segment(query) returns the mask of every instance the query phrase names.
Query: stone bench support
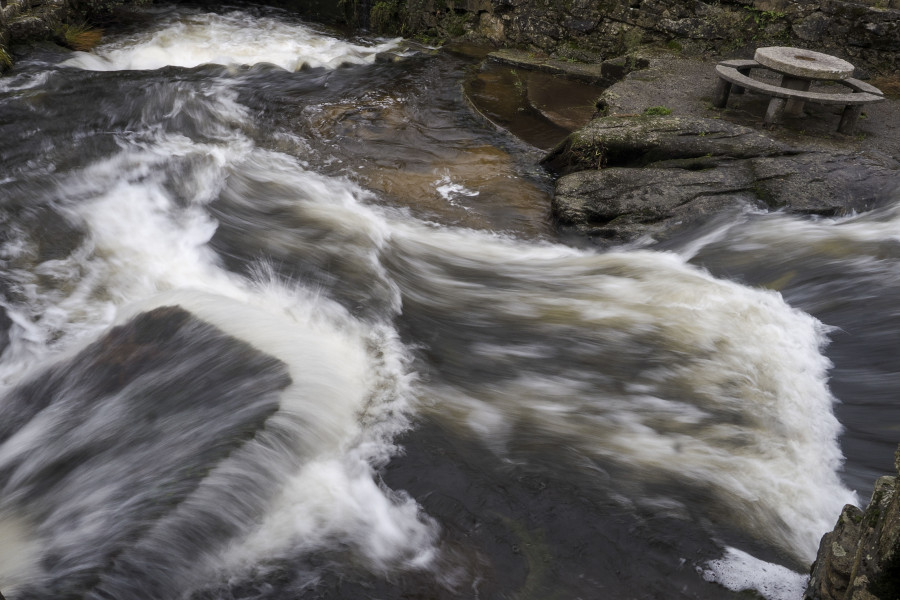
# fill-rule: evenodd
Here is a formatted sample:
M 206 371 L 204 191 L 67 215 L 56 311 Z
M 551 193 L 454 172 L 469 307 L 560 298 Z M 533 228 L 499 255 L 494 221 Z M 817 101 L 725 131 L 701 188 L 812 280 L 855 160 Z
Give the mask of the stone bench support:
M 845 106 L 838 128 L 838 132 L 849 135 L 853 133 L 863 105 L 884 100 L 883 93 L 875 87 L 853 78 L 839 80 L 835 82 L 850 88 L 849 93 L 825 93 L 808 91 L 809 84 L 784 87 L 765 83 L 748 77 L 752 68 L 765 68 L 757 62 L 752 60 L 723 61 L 716 66 L 718 80 L 713 103 L 718 108 L 725 108 L 730 93 L 736 92 L 736 88 L 746 89 L 772 97 L 764 118 L 764 124 L 768 127 L 774 127 L 783 113 L 793 110 L 801 109 L 804 102 L 823 104 L 841 105 Z M 791 89 L 791 87 L 804 87 L 807 89 Z

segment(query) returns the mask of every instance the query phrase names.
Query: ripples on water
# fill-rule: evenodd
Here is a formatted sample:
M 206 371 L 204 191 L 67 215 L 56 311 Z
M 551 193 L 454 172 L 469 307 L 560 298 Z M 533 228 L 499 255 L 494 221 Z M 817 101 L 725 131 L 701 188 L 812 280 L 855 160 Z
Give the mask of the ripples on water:
M 375 55 L 400 41 L 343 41 L 276 12 L 228 11 L 218 14 L 162 8 L 141 32 L 115 36 L 91 54 L 36 52 L 0 83 L 3 301 L 13 325 L 0 368 L 5 395 L 0 411 L 0 588 L 8 598 L 87 598 L 482 597 L 608 597 L 719 598 L 754 585 L 769 598 L 796 597 L 819 539 L 854 493 L 887 466 L 896 431 L 894 355 L 897 219 L 893 210 L 838 222 L 756 215 L 658 251 L 597 252 L 558 244 L 548 214 L 548 179 L 533 166 L 540 153 L 482 122 L 467 109 L 459 91 L 468 61 L 446 54 L 419 53 L 400 63 L 375 63 Z M 830 358 L 849 461 L 845 472 L 829 383 Z

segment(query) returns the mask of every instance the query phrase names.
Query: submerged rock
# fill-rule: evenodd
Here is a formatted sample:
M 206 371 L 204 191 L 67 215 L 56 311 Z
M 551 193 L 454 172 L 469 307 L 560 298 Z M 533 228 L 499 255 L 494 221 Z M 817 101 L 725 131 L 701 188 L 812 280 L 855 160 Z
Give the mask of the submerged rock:
M 900 446 L 894 456 L 898 475 L 881 477 L 876 483 L 870 503 L 864 511 L 852 505 L 845 506 L 834 529 L 822 538 L 816 560 L 811 569 L 811 578 L 803 600 L 895 600 L 900 597 L 900 492 Z
M 245 528 L 273 490 L 267 489 L 266 466 L 254 462 L 251 446 L 269 427 L 270 418 L 279 408 L 279 392 L 292 382 L 285 364 L 178 308 L 169 305 L 139 315 L 66 360 L 56 363 L 9 393 L 0 404 L 0 447 L 6 457 L 0 469 L 0 484 L 6 492 L 0 500 L 0 518 L 24 524 L 22 544 L 31 544 L 36 560 L 19 581 L 7 582 L 18 596 L 32 598 L 67 598 L 98 597 L 146 599 L 173 597 L 203 570 L 205 556 Z

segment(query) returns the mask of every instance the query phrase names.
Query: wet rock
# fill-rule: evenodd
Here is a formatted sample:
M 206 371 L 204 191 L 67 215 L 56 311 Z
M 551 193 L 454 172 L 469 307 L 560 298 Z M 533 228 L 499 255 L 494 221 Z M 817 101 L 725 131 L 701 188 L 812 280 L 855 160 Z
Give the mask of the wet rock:
M 683 167 L 661 168 L 611 168 L 573 173 L 560 179 L 552 203 L 553 213 L 561 224 L 573 226 L 584 234 L 610 242 L 625 242 L 644 235 L 660 235 L 700 221 L 729 208 L 759 202 L 752 190 L 753 180 L 751 171 L 744 165 L 721 166 L 716 169 L 701 160 Z
M 266 466 L 242 451 L 264 431 L 273 434 L 270 417 L 279 407 L 279 392 L 292 382 L 284 364 L 173 305 L 142 313 L 64 361 L 60 361 L 11 391 L 0 404 L 0 445 L 9 456 L 0 469 L 0 484 L 7 492 L 0 500 L 0 514 L 41 524 L 39 565 L 42 572 L 16 593 L 24 598 L 68 598 L 97 597 L 149 599 L 178 596 L 190 575 L 185 568 L 201 569 L 205 554 L 246 528 L 261 505 L 275 492 L 266 488 Z M 16 452 L 3 445 L 15 436 Z
M 845 506 L 833 531 L 823 536 L 805 595 L 804 600 L 895 600 L 900 597 L 900 446 L 895 456 L 895 466 L 899 475 L 882 477 L 876 483 L 872 498 L 864 511 L 850 505 Z
M 494 61 L 515 67 L 547 72 L 564 77 L 590 83 L 601 83 L 604 79 L 602 64 L 559 60 L 537 54 L 515 50 L 506 49 L 490 53 L 487 57 Z
M 548 154 L 542 161 L 543 165 L 555 172 L 565 174 L 580 170 L 614 166 L 641 167 L 660 160 L 711 157 L 743 158 L 787 154 L 791 148 L 752 129 L 717 120 L 692 117 L 663 116 L 622 115 L 598 118 L 570 136 Z
M 682 227 L 699 224 L 717 213 L 742 206 L 824 216 L 841 216 L 872 209 L 897 185 L 897 165 L 891 168 L 868 156 L 799 151 L 747 128 L 712 120 L 659 117 L 620 118 L 602 118 L 576 133 L 547 156 L 544 163 L 565 175 L 558 180 L 552 204 L 553 213 L 559 223 L 608 242 L 624 242 L 649 234 L 659 241 Z

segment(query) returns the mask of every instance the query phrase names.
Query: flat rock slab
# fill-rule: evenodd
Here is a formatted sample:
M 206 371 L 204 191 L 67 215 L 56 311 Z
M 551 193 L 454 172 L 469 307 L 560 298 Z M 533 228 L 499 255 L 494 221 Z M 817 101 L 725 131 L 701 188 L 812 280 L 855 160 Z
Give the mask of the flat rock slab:
M 152 600 L 179 596 L 193 572 L 200 572 L 203 557 L 250 524 L 252 512 L 274 492 L 252 473 L 266 473 L 266 467 L 239 456 L 241 449 L 258 435 L 279 406 L 279 392 L 292 382 L 285 364 L 176 307 L 163 307 L 141 314 L 68 359 L 48 368 L 9 393 L 0 404 L 0 519 L 13 518 L 30 524 L 29 538 L 37 545 L 39 572 L 15 596 L 25 598 L 123 598 Z
M 602 83 L 604 79 L 602 63 L 587 63 L 559 60 L 522 51 L 509 49 L 503 49 L 488 54 L 488 59 L 514 67 L 541 71 L 589 83 Z
M 565 139 L 542 160 L 542 164 L 553 171 L 562 174 L 587 169 L 616 166 L 640 167 L 662 160 L 707 157 L 721 157 L 740 158 L 786 154 L 791 151 L 788 146 L 752 129 L 718 120 L 693 117 L 624 115 L 597 118 Z

